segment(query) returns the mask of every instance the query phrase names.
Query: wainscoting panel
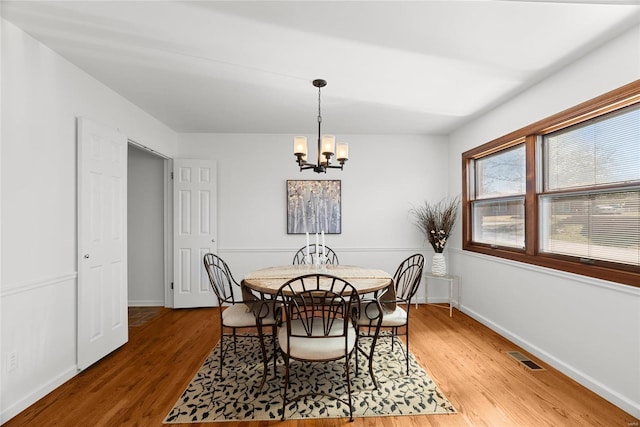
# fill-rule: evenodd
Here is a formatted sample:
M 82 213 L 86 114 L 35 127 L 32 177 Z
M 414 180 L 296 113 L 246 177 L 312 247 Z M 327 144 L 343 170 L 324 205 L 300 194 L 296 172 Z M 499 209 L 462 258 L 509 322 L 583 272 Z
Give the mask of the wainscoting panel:
M 1 308 L 2 324 L 2 352 L 0 365 L 3 370 L 1 377 L 1 409 L 0 421 L 4 422 L 17 414 L 72 377 L 77 373 L 76 358 L 76 297 L 77 277 L 76 272 L 49 278 L 35 282 L 10 285 L 2 293 Z

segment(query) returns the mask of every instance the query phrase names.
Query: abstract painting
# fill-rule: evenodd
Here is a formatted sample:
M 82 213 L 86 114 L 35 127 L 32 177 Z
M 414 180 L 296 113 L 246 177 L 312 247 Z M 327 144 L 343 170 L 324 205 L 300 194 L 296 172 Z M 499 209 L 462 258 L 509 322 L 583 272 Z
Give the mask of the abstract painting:
M 287 234 L 318 233 L 341 234 L 341 180 L 287 180 Z

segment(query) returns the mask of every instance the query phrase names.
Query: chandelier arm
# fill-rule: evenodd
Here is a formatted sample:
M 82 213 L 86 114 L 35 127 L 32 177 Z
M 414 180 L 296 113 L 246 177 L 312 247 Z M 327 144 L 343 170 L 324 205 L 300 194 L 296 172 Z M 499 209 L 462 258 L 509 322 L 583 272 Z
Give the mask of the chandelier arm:
M 302 155 L 298 155 L 296 161 L 301 169 L 300 170 L 313 168 L 313 167 L 317 166 L 315 164 L 302 160 Z

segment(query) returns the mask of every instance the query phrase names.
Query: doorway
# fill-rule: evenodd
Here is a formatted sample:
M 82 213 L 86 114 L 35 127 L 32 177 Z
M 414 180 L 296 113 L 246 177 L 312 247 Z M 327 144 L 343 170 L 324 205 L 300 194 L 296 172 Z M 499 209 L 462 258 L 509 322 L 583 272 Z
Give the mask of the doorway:
M 166 159 L 130 142 L 128 146 L 127 222 L 128 234 L 127 256 L 128 262 L 128 307 L 162 307 L 167 306 L 165 299 L 166 256 L 165 245 L 165 169 Z

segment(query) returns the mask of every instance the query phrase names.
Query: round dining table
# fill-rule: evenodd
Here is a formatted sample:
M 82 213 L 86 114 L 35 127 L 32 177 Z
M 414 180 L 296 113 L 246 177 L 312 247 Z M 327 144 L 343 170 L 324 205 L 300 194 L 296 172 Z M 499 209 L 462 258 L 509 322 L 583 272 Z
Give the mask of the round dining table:
M 393 279 L 390 274 L 382 270 L 350 265 L 334 264 L 324 264 L 320 265 L 310 264 L 293 264 L 291 265 L 277 266 L 260 269 L 247 274 L 242 282 L 244 286 L 265 295 L 275 296 L 283 285 L 291 279 L 310 274 L 325 274 L 338 277 L 350 283 L 360 295 L 371 293 L 389 287 L 392 291 L 384 293 L 391 295 L 395 300 L 395 292 L 393 288 Z M 369 352 L 365 354 L 369 361 L 369 372 L 374 383 L 378 387 L 376 378 L 373 369 L 373 360 L 379 325 L 375 330 L 375 336 Z M 262 306 L 258 311 L 262 312 Z M 322 287 L 322 280 L 319 285 Z
M 269 267 L 254 271 L 246 275 L 243 282 L 249 288 L 264 294 L 275 295 L 283 284 L 289 280 L 307 274 L 329 274 L 340 278 L 348 282 L 355 287 L 356 291 L 360 294 L 365 294 L 385 288 L 393 282 L 392 277 L 386 272 L 382 270 L 350 265 L 332 264 L 315 265 L 311 264 L 297 264 L 293 265 L 289 265 Z

